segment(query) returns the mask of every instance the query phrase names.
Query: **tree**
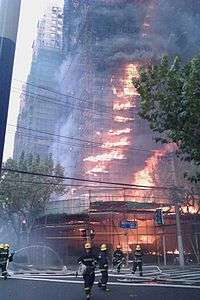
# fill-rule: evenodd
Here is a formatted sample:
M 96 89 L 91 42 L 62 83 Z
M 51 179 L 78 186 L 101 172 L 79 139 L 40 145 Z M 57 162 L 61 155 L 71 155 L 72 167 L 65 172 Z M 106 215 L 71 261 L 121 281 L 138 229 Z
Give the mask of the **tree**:
M 2 175 L 0 179 L 0 215 L 2 219 L 12 225 L 19 243 L 23 226 L 27 234 L 27 242 L 29 242 L 29 237 L 33 226 L 37 217 L 44 212 L 46 205 L 54 193 L 60 195 L 64 193 L 65 189 L 63 184 L 63 179 L 58 177 L 64 176 L 64 170 L 59 163 L 54 166 L 52 157 L 48 156 L 46 159 L 42 159 L 38 156 L 34 156 L 31 154 L 26 156 L 23 152 L 19 160 L 9 159 L 4 163 L 3 168 Z M 44 176 L 29 174 L 28 173 L 35 173 L 50 175 L 54 175 L 54 178 Z M 26 172 L 27 173 L 13 172 L 9 171 L 9 169 Z
M 200 82 L 200 56 L 195 57 L 186 63 L 181 63 L 180 57 L 175 57 L 172 64 L 168 56 L 164 56 L 159 64 L 146 66 L 140 69 L 140 79 L 133 79 L 133 83 L 141 97 L 140 108 L 140 116 L 148 121 L 152 130 L 160 135 L 155 140 L 164 143 L 175 143 L 178 149 L 177 154 L 183 159 L 193 165 L 196 170 L 195 175 L 190 176 L 191 181 L 199 182 L 200 178 L 199 166 L 200 164 Z

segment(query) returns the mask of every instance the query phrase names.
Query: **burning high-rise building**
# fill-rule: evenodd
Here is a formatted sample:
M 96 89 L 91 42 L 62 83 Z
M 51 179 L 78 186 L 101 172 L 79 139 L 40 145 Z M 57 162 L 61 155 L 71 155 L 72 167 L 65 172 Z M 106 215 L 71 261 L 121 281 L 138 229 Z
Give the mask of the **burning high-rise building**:
M 124 249 L 128 250 L 129 246 L 127 240 L 132 244 L 140 242 L 155 250 L 160 242 L 161 230 L 156 237 L 156 229 L 153 225 L 153 210 L 160 205 L 168 204 L 169 196 L 164 189 L 144 189 L 148 186 L 168 186 L 172 184 L 173 178 L 171 174 L 171 160 L 165 156 L 171 151 L 168 147 L 159 146 L 154 143 L 152 133 L 147 123 L 138 116 L 139 104 L 139 96 L 132 84 L 132 78 L 138 77 L 140 66 L 158 59 L 165 52 L 183 54 L 185 59 L 189 55 L 185 49 L 193 45 L 191 56 L 199 50 L 197 45 L 200 38 L 198 34 L 191 35 L 200 24 L 200 18 L 192 4 L 198 5 L 197 1 L 175 0 L 159 0 L 64 0 L 63 39 L 62 48 L 64 59 L 58 73 L 57 82 L 57 101 L 61 96 L 62 106 L 56 125 L 56 133 L 48 150 L 53 153 L 53 157 L 64 166 L 66 175 L 73 178 L 86 179 L 98 182 L 118 182 L 118 188 L 112 188 L 108 185 L 100 188 L 97 184 L 78 188 L 74 186 L 67 193 L 65 201 L 56 201 L 51 203 L 47 210 L 48 217 L 43 222 L 54 222 L 50 214 L 64 212 L 56 220 L 62 224 L 58 232 L 55 225 L 51 230 L 47 228 L 49 240 L 60 239 L 67 240 L 71 235 L 75 235 L 75 244 L 82 239 L 76 235 L 74 224 L 81 229 L 88 221 L 97 228 L 97 240 L 105 239 L 110 244 L 122 243 Z M 125 217 L 137 220 L 139 225 L 137 231 L 125 235 L 123 231 L 118 228 L 120 220 Z M 141 189 L 128 189 L 122 188 L 123 184 L 134 184 Z M 184 23 L 185 18 L 189 18 L 190 22 L 188 26 Z M 70 248 L 72 243 L 70 239 Z
M 174 53 L 179 52 L 185 54 L 182 46 L 184 42 L 192 43 L 189 31 L 193 30 L 199 21 L 194 10 L 194 5 L 186 5 L 185 1 L 175 0 L 172 6 L 170 1 L 145 0 L 141 1 L 106 1 L 102 0 L 88 1 L 80 1 L 66 0 L 64 6 L 63 48 L 65 55 L 65 60 L 61 69 L 60 87 L 63 93 L 68 95 L 68 104 L 71 111 L 62 120 L 62 124 L 59 129 L 59 134 L 78 138 L 70 141 L 66 146 L 54 144 L 53 152 L 56 159 L 65 165 L 67 174 L 92 179 L 133 183 L 144 185 L 153 185 L 155 180 L 153 178 L 155 169 L 158 165 L 159 158 L 166 155 L 168 150 L 155 145 L 148 124 L 139 118 L 138 114 L 139 104 L 139 96 L 133 86 L 132 78 L 137 77 L 140 66 L 156 60 L 165 52 Z M 190 24 L 186 33 L 182 15 L 190 17 Z M 170 12 L 164 17 L 164 11 Z M 200 38 L 195 34 L 194 39 Z M 193 51 L 197 51 L 197 46 Z
M 54 157 L 66 167 L 66 173 L 75 176 L 98 180 L 117 181 L 123 183 L 135 183 L 145 185 L 153 185 L 152 173 L 157 161 L 158 151 L 152 138 L 152 134 L 147 123 L 141 120 L 138 115 L 138 106 L 139 96 L 132 84 L 132 78 L 137 77 L 141 65 L 154 58 L 155 50 L 152 46 L 151 36 L 152 32 L 152 23 L 156 8 L 154 1 L 65 1 L 64 12 L 64 26 L 63 31 L 64 41 L 63 46 L 66 59 L 62 66 L 60 85 L 63 94 L 67 94 L 71 111 L 62 122 L 59 131 L 61 136 L 65 135 L 77 138 L 77 141 L 69 141 L 66 146 L 55 143 L 53 149 Z M 159 150 L 160 157 L 163 151 Z M 147 168 L 149 163 L 149 171 Z

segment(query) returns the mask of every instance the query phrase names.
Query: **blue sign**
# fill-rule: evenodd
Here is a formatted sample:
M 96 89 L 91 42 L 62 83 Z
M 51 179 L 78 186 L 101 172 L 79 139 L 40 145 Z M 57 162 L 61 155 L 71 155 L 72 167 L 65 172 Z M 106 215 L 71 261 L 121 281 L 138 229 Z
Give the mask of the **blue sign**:
M 134 221 L 124 220 L 122 221 L 121 221 L 119 226 L 122 228 L 127 229 L 133 229 L 137 228 L 138 224 L 137 225 L 137 221 Z
M 162 209 L 156 209 L 155 214 L 155 221 L 157 224 L 158 225 L 163 225 L 164 223 L 163 213 Z

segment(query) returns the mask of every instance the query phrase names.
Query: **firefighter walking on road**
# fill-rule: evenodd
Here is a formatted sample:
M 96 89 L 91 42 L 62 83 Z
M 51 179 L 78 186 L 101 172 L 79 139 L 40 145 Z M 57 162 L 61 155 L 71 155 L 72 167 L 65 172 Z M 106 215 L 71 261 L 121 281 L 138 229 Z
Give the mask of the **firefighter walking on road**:
M 91 296 L 91 291 L 94 283 L 95 277 L 95 270 L 97 262 L 97 258 L 96 257 L 92 252 L 92 247 L 90 242 L 87 242 L 85 245 L 85 254 L 78 259 L 78 263 L 83 264 L 84 268 L 83 274 L 84 284 L 84 288 L 86 296 L 86 299 L 89 300 Z
M 132 274 L 136 274 L 135 273 L 137 269 L 137 267 L 139 268 L 140 276 L 143 276 L 143 268 L 142 270 L 143 261 L 142 263 L 143 252 L 140 245 L 138 245 L 137 244 L 136 249 L 134 252 L 134 258 L 133 267 Z
M 113 256 L 113 267 L 116 267 L 117 268 L 117 272 L 120 273 L 121 269 L 122 266 L 125 260 L 124 255 L 124 254 L 121 249 L 121 245 L 117 245 L 117 249 L 114 251 Z
M 109 291 L 109 290 L 107 286 L 108 278 L 108 263 L 107 250 L 107 246 L 106 244 L 102 244 L 100 250 L 101 250 L 99 255 L 98 260 L 99 268 L 101 273 L 101 277 L 98 284 L 98 287 L 101 288 L 105 291 Z

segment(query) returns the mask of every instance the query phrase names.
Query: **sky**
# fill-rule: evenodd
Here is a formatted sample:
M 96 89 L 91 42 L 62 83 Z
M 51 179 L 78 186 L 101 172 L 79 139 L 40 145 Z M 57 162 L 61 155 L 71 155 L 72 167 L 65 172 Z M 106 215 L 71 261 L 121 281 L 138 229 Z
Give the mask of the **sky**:
M 21 7 L 19 26 L 17 41 L 14 66 L 10 99 L 7 127 L 5 143 L 3 160 L 6 161 L 10 157 L 12 157 L 13 152 L 15 128 L 19 111 L 20 105 L 20 91 L 23 83 L 26 82 L 27 76 L 29 73 L 31 64 L 32 56 L 32 48 L 33 42 L 36 36 L 38 20 L 44 15 L 46 7 L 50 2 L 57 3 L 62 3 L 62 0 L 22 0 Z

